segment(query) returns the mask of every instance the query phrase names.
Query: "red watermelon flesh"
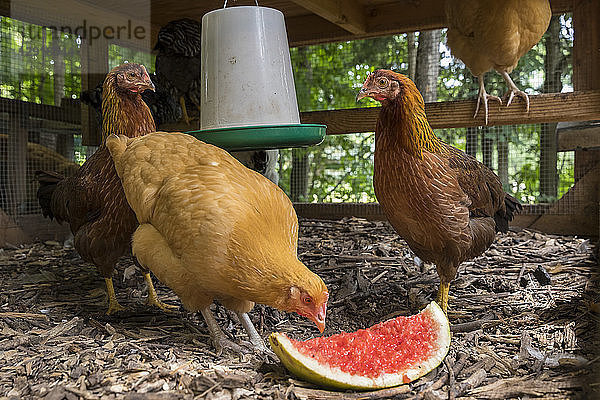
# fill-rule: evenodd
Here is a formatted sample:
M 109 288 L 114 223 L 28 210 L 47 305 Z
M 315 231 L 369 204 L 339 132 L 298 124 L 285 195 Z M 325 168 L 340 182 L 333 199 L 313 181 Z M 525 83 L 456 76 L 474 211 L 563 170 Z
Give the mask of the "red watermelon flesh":
M 437 349 L 431 343 L 437 343 L 438 337 L 438 325 L 433 319 L 431 314 L 418 314 L 411 317 L 401 317 L 377 324 L 368 329 L 363 329 L 350 333 L 342 333 L 329 337 L 317 337 L 303 342 L 290 339 L 298 351 L 307 356 L 314 358 L 321 363 L 338 366 L 342 371 L 355 375 L 367 376 L 373 378 L 384 373 L 394 373 L 404 366 L 429 358 Z
M 306 380 L 326 387 L 358 389 L 369 389 L 390 387 L 410 382 L 426 374 L 439 365 L 448 352 L 450 343 L 450 333 L 448 319 L 437 303 L 433 302 L 418 314 L 407 317 L 398 317 L 352 333 L 342 333 L 328 337 L 318 337 L 303 342 L 292 339 L 281 333 L 273 333 L 269 339 L 273 350 L 290 372 Z

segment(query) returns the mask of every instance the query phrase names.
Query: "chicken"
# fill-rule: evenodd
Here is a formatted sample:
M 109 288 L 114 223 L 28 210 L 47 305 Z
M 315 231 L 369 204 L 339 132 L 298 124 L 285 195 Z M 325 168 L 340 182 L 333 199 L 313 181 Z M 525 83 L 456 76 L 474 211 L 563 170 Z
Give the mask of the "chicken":
M 107 315 L 122 309 L 116 298 L 111 277 L 115 266 L 120 257 L 130 253 L 131 237 L 138 225 L 135 215 L 127 203 L 123 189 L 107 147 L 103 143 L 94 154 L 88 158 L 75 175 L 64 179 L 59 175 L 42 171 L 36 171 L 40 187 L 38 191 L 38 199 L 44 215 L 55 219 L 60 223 L 67 221 L 74 236 L 74 247 L 83 259 L 94 264 L 105 280 L 108 293 L 109 303 Z M 112 133 L 136 137 L 155 131 L 155 126 L 147 105 L 142 101 L 141 92 L 155 89 L 144 66 L 138 64 L 128 63 L 114 68 L 106 77 L 103 88 L 103 133 L 104 137 Z M 158 300 L 149 272 L 145 269 L 144 274 L 149 292 L 149 303 L 162 308 L 168 307 Z
M 520 58 L 539 41 L 549 25 L 551 14 L 549 0 L 511 0 L 499 1 L 477 0 L 446 0 L 447 27 L 447 43 L 453 55 L 462 60 L 479 81 L 479 93 L 474 117 L 476 117 L 482 102 L 485 110 L 485 123 L 488 124 L 488 99 L 503 103 L 500 98 L 486 93 L 483 77 L 488 70 L 495 69 L 503 77 L 509 88 L 506 103 L 510 105 L 515 95 L 525 99 L 527 112 L 529 111 L 529 99 L 526 93 L 518 89 L 508 74 L 516 67 Z
M 186 309 L 201 312 L 205 319 L 213 342 L 218 352 L 227 347 L 240 350 L 239 346 L 225 338 L 208 307 L 216 299 L 227 308 L 237 313 L 255 349 L 266 351 L 266 347 L 247 315 L 257 302 L 290 312 L 295 312 L 312 320 L 322 333 L 324 328 L 328 295 L 326 286 L 319 276 L 310 271 L 297 257 L 298 223 L 292 203 L 280 188 L 258 173 L 245 167 L 223 149 L 201 142 L 190 135 L 159 132 L 135 139 L 112 135 L 106 140 L 129 202 L 141 224 L 133 235 L 132 246 L 135 257 L 178 295 Z
M 500 181 L 494 172 L 471 156 L 443 142 L 435 136 L 426 118 L 423 98 L 412 81 L 405 76 L 388 70 L 377 70 L 367 78 L 357 97 L 357 101 L 365 97 L 370 97 L 380 102 L 382 106 L 377 122 L 375 138 L 374 187 L 376 196 L 389 221 L 415 254 L 425 262 L 434 263 L 441 280 L 437 300 L 443 310 L 447 309 L 450 282 L 455 278 L 458 266 L 464 261 L 482 254 L 493 242 L 496 232 L 506 232 L 515 212 L 521 209 L 519 202 L 504 192 Z
M 169 92 L 158 78 L 157 74 L 152 74 L 150 77 L 155 87 L 154 91 L 148 90 L 142 93 L 142 98 L 149 108 L 157 128 L 164 124 L 173 123 L 179 121 L 182 116 L 182 111 L 179 103 L 175 102 Z M 81 101 L 90 106 L 96 111 L 97 119 L 100 126 L 102 126 L 102 82 L 93 89 L 88 90 L 81 92 Z
M 154 48 L 156 55 L 155 67 L 157 76 L 171 94 L 180 104 L 185 122 L 189 124 L 190 119 L 186 107 L 186 97 L 200 110 L 200 101 L 201 29 L 201 24 L 193 19 L 185 18 L 172 21 L 161 28 L 158 34 L 157 42 Z

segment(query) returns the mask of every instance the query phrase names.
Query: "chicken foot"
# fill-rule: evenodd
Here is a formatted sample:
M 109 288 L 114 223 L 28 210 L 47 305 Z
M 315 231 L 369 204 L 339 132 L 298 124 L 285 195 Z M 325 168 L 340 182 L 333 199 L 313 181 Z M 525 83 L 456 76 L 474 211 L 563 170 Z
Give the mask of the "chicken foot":
M 254 326 L 247 313 L 236 313 L 242 325 L 246 331 L 253 346 L 254 351 L 262 354 L 272 358 L 272 359 L 277 360 L 276 356 L 271 350 L 267 348 L 262 338 Z
M 480 108 L 480 104 L 483 102 L 485 114 L 485 124 L 488 125 L 488 99 L 491 100 L 497 101 L 502 105 L 502 101 L 499 97 L 487 94 L 484 84 L 484 78 L 483 80 L 484 74 L 478 76 L 479 85 L 479 89 L 476 108 L 475 113 L 473 117 L 474 118 L 476 117 Z
M 186 105 L 185 97 L 184 96 L 180 96 L 179 100 L 182 111 L 182 114 L 185 121 L 188 126 L 190 124 L 190 120 L 189 116 L 187 112 Z
M 165 311 L 170 311 L 174 309 L 178 309 L 179 307 L 175 305 L 172 305 L 161 302 L 158 297 L 155 289 L 153 285 L 151 276 L 149 272 L 144 272 L 144 278 L 148 287 L 148 298 L 146 303 L 151 306 L 155 306 Z
M 515 95 L 524 99 L 526 103 L 526 112 L 528 113 L 530 108 L 530 104 L 528 95 L 517 87 L 509 75 L 506 71 L 498 71 L 501 75 L 507 84 L 510 90 L 505 97 L 508 98 L 506 106 L 508 107 L 511 103 Z
M 228 339 L 223 331 L 222 331 L 212 313 L 209 306 L 201 310 L 201 312 L 206 322 L 212 342 L 215 347 L 217 356 L 221 355 L 224 349 L 229 349 L 237 353 L 243 353 L 247 352 L 243 347 L 239 345 Z
M 104 278 L 106 284 L 108 296 L 108 301 L 109 303 L 107 313 L 105 314 L 110 315 L 114 313 L 126 309 L 122 306 L 117 301 L 115 292 L 112 280 L 112 278 Z
M 448 282 L 441 281 L 436 301 L 440 306 L 441 307 L 445 314 L 447 314 L 448 303 L 449 295 L 449 291 L 450 283 Z

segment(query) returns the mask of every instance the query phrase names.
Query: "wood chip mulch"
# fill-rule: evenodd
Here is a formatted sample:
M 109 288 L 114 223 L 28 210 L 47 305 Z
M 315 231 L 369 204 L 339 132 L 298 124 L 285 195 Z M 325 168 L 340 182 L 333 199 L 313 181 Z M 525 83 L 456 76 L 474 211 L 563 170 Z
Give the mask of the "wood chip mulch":
M 107 317 L 105 284 L 93 266 L 82 261 L 74 250 L 54 241 L 0 250 L 0 399 L 189 399 L 200 398 L 226 400 L 249 399 L 293 399 L 376 398 L 421 399 L 600 398 L 600 289 L 599 269 L 589 239 L 553 236 L 523 230 L 501 235 L 484 255 L 462 265 L 451 289 L 449 316 L 453 332 L 451 348 L 445 362 L 425 377 L 402 387 L 366 393 L 344 393 L 322 390 L 292 377 L 279 363 L 265 362 L 254 356 L 215 355 L 201 316 L 182 310 L 168 313 L 145 306 L 146 289 L 142 277 L 128 258 L 121 261 L 114 278 L 118 301 L 128 309 Z M 413 254 L 387 223 L 352 218 L 339 221 L 301 220 L 299 258 L 323 277 L 330 290 L 326 335 L 367 327 L 394 316 L 415 314 L 435 297 L 439 281 L 433 266 L 416 263 Z M 258 305 L 250 314 L 264 338 L 275 329 L 304 340 L 319 334 L 312 323 L 303 318 Z M 214 310 L 220 325 L 236 340 L 244 340 L 244 331 L 236 318 L 219 305 Z M 158 295 L 169 304 L 181 304 L 169 289 L 157 283 Z

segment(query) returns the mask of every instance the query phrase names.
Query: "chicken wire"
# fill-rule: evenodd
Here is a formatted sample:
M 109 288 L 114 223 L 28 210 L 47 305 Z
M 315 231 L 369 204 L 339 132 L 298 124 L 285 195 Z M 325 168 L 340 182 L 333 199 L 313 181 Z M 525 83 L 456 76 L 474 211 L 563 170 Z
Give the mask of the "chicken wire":
M 81 144 L 81 116 L 78 103 L 81 90 L 81 40 L 75 35 L 61 33 L 6 17 L 0 17 L 0 171 L 0 209 L 14 223 L 24 216 L 39 216 L 41 212 L 35 198 L 37 184 L 33 178 L 34 170 L 55 170 L 70 175 L 91 151 Z M 398 35 L 358 41 L 326 44 L 291 49 L 298 101 L 301 111 L 348 108 L 379 105 L 374 102 L 355 103 L 354 98 L 368 73 L 377 68 L 389 68 L 411 75 L 415 80 L 427 84 L 425 94 L 430 102 L 474 98 L 477 93 L 477 82 L 461 62 L 452 58 L 445 44 L 444 30 L 429 36 L 438 55 L 433 56 L 417 46 L 423 35 Z M 446 141 L 474 155 L 498 173 L 506 189 L 525 203 L 540 205 L 538 210 L 554 213 L 571 213 L 579 200 L 577 192 L 554 207 L 550 206 L 573 186 L 575 178 L 573 152 L 558 152 L 551 146 L 540 146 L 540 140 L 556 137 L 554 123 L 495 127 L 440 129 L 435 132 Z M 279 161 L 279 184 L 294 201 L 323 202 L 354 202 L 367 203 L 376 201 L 372 185 L 374 138 L 372 133 L 328 136 L 323 144 L 306 149 L 283 149 Z M 545 78 L 545 42 L 541 41 L 521 62 L 511 75 L 517 85 L 529 94 L 571 90 L 571 63 L 572 34 L 569 15 L 560 17 L 558 72 L 553 81 Z M 109 48 L 109 67 L 128 61 L 141 62 L 153 70 L 153 55 L 111 44 Z M 507 87 L 498 74 L 491 72 L 486 75 L 486 88 L 490 94 L 502 95 Z M 428 68 L 413 68 L 416 59 L 430 59 Z M 491 103 L 490 114 L 498 106 Z
M 427 101 L 444 101 L 477 98 L 478 83 L 461 61 L 453 58 L 445 43 L 445 30 L 438 30 L 347 42 L 325 44 L 292 49 L 292 59 L 300 110 L 305 111 L 375 106 L 380 104 L 371 100 L 356 104 L 354 99 L 366 76 L 375 69 L 386 68 L 409 75 L 416 82 Z M 444 129 L 435 130 L 437 135 L 447 142 L 475 156 L 498 174 L 506 191 L 512 194 L 525 204 L 536 205 L 527 208 L 527 212 L 546 212 L 556 214 L 571 214 L 578 203 L 581 191 L 557 202 L 574 184 L 574 151 L 557 152 L 556 124 L 519 125 Z M 283 150 L 280 157 L 280 185 L 294 201 L 319 202 L 376 202 L 372 183 L 374 140 L 372 133 L 328 136 L 322 145 L 304 150 Z M 571 83 L 572 67 L 571 54 L 573 34 L 569 14 L 553 18 L 559 29 L 548 33 L 530 52 L 523 57 L 511 75 L 517 86 L 530 95 L 548 92 L 565 92 L 573 90 Z M 503 96 L 508 87 L 500 75 L 492 71 L 485 75 L 485 87 L 489 94 Z M 554 46 L 554 57 L 549 62 L 546 46 Z M 492 115 L 499 105 L 490 101 L 489 111 Z M 551 61 L 552 69 L 546 66 Z

